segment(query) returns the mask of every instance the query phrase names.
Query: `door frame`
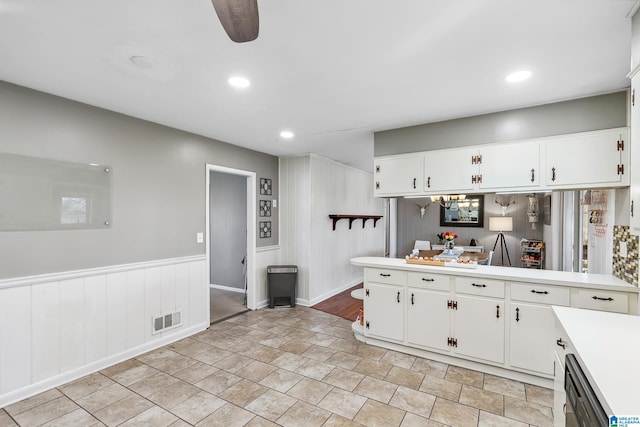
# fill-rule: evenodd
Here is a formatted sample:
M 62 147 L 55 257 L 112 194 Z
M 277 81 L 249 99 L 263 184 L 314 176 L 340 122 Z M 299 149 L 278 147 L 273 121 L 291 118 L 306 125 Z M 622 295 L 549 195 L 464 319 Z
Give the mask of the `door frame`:
M 257 309 L 256 276 L 256 174 L 255 172 L 231 168 L 207 163 L 206 168 L 206 231 L 205 244 L 207 267 L 206 282 L 207 292 L 210 287 L 210 266 L 211 262 L 210 255 L 210 222 L 211 218 L 210 205 L 210 196 L 211 172 L 216 172 L 237 175 L 246 177 L 246 186 L 247 208 L 246 216 L 247 228 L 247 245 L 246 271 L 247 287 L 247 308 L 253 310 Z M 209 313 L 209 299 L 207 296 L 207 313 Z

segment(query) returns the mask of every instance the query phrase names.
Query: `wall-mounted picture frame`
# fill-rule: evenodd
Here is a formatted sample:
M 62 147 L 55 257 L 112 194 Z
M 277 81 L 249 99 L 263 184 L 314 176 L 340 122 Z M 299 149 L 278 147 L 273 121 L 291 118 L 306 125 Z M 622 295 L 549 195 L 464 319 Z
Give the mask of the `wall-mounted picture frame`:
M 263 222 L 259 222 L 259 237 L 262 238 L 271 238 L 271 221 L 267 221 Z
M 477 227 L 482 228 L 484 225 L 484 195 L 474 195 L 462 200 L 454 200 L 440 203 L 440 225 L 452 227 Z
M 260 178 L 260 195 L 272 195 L 272 180 L 267 178 Z
M 259 200 L 260 204 L 259 208 L 260 208 L 259 216 L 262 217 L 271 217 L 272 206 L 272 202 L 269 200 Z

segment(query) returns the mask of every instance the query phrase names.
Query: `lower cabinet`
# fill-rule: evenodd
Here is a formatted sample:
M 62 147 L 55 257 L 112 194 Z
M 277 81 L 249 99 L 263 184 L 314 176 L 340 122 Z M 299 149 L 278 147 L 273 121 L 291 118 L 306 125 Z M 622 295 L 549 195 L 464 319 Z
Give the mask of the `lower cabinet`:
M 473 296 L 456 295 L 457 308 L 454 315 L 455 352 L 467 356 L 497 363 L 504 363 L 505 333 L 505 320 L 504 301 L 496 299 Z
M 554 324 L 555 320 L 550 306 L 532 304 L 516 302 L 511 302 L 510 307 L 510 325 L 509 344 L 510 366 L 537 372 L 550 376 L 554 374 Z
M 408 288 L 407 315 L 407 332 L 406 337 L 407 343 L 423 347 L 447 351 L 449 350 L 448 340 L 451 336 L 450 331 L 450 310 L 447 306 L 450 300 L 450 296 L 449 292 L 436 291 L 413 288 Z
M 404 286 L 388 284 L 374 283 L 368 283 L 365 284 L 364 299 L 365 324 L 364 331 L 365 336 L 369 336 L 394 341 L 400 342 L 404 341 L 404 299 L 405 295 Z

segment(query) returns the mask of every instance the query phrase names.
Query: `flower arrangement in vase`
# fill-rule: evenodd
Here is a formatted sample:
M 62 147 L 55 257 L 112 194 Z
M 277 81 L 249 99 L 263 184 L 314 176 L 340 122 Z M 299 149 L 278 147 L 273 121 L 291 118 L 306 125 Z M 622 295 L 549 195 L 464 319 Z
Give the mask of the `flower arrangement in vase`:
M 455 243 L 454 241 L 458 236 L 456 233 L 448 231 L 447 231 L 443 233 L 442 234 L 442 238 L 444 239 L 444 243 L 445 249 L 451 251 L 454 247 Z

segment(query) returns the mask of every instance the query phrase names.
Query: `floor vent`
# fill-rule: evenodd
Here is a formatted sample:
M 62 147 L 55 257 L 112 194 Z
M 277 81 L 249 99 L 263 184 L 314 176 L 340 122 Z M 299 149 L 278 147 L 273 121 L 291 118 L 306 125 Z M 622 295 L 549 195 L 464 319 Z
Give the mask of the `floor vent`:
M 182 315 L 181 310 L 173 313 L 152 318 L 153 334 L 175 328 L 182 325 Z

